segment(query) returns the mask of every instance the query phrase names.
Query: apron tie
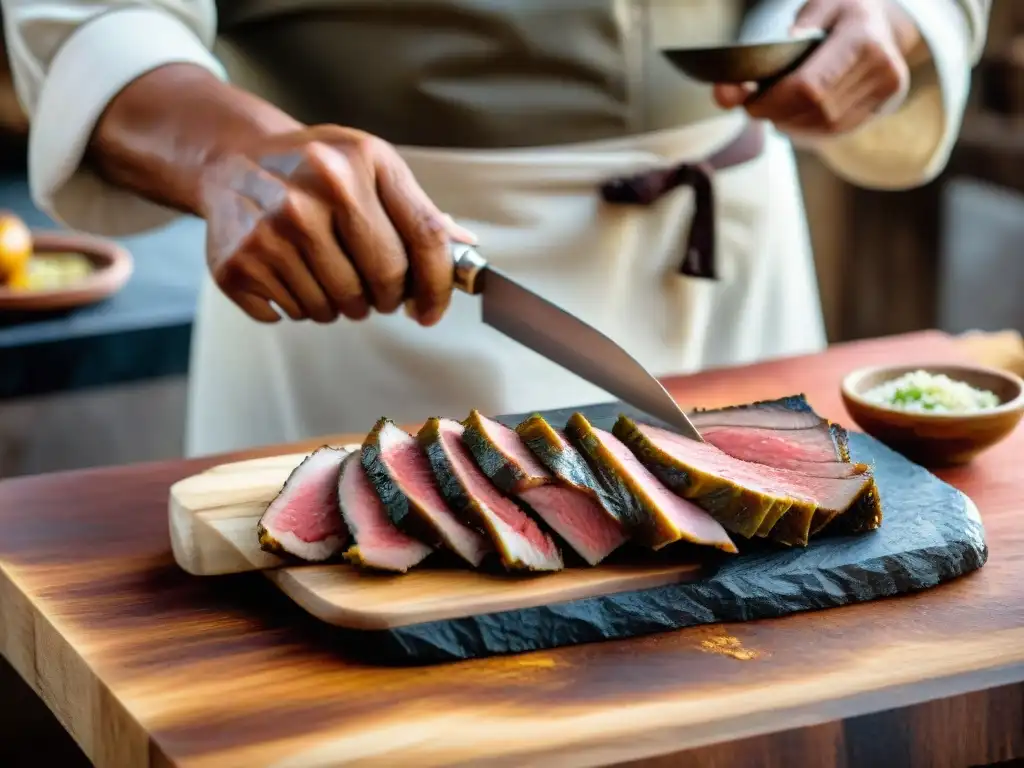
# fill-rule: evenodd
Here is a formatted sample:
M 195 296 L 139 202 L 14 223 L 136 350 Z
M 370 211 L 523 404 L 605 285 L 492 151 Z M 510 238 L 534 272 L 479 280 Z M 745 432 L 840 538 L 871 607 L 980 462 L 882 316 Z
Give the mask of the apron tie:
M 672 191 L 682 186 L 690 187 L 694 192 L 694 212 L 683 259 L 677 271 L 684 276 L 708 279 L 717 279 L 715 256 L 716 242 L 716 231 L 713 175 L 715 171 L 742 164 L 758 157 L 763 150 L 765 137 L 763 124 L 751 122 L 735 140 L 705 160 L 694 162 L 682 162 L 667 168 L 654 169 L 638 174 L 610 179 L 601 186 L 601 196 L 608 204 L 650 206 Z

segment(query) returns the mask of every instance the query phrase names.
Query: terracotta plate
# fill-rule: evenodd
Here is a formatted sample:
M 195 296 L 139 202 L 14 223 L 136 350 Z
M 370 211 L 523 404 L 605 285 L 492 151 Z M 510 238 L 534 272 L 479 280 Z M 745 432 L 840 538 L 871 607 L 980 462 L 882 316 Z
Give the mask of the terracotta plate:
M 32 230 L 33 246 L 35 254 L 60 253 L 79 253 L 88 258 L 95 268 L 93 272 L 79 281 L 58 289 L 28 290 L 13 290 L 0 285 L 0 310 L 37 311 L 62 310 L 95 303 L 113 295 L 123 287 L 133 272 L 133 263 L 130 253 L 119 244 L 111 240 L 73 232 L 44 231 Z

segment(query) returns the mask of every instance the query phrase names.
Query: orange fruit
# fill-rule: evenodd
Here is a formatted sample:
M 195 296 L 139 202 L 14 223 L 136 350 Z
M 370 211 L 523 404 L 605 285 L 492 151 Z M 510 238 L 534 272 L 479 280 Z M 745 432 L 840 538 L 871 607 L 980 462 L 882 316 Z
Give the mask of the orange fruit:
M 24 268 L 16 271 L 7 276 L 4 282 L 6 287 L 15 290 L 28 290 L 32 287 L 30 275 L 28 268 Z
M 32 256 L 33 246 L 31 231 L 20 218 L 8 212 L 0 213 L 0 278 L 5 280 L 19 273 L 27 272 L 28 263 Z

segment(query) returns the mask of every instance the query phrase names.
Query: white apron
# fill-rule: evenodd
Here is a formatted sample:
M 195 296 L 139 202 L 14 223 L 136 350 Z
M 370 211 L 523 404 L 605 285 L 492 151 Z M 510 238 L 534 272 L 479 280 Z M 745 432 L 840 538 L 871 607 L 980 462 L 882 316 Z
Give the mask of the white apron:
M 650 207 L 605 205 L 597 189 L 608 177 L 631 174 L 654 165 L 700 159 L 729 143 L 745 125 L 740 112 L 677 129 L 597 143 L 496 151 L 400 150 L 425 189 L 440 207 L 478 235 L 480 252 L 492 263 L 612 337 L 656 374 L 665 375 L 821 350 L 826 341 L 813 262 L 793 154 L 788 141 L 769 129 L 765 152 L 758 159 L 714 174 L 719 280 L 690 279 L 677 273 L 692 216 L 693 194 L 687 187 L 675 190 Z M 422 328 L 400 312 L 356 323 L 342 319 L 328 326 L 288 321 L 268 326 L 251 320 L 206 279 L 194 328 L 186 453 L 201 455 L 345 432 L 365 433 L 381 415 L 411 425 L 435 415 L 463 418 L 472 407 L 494 415 L 608 400 L 611 396 L 482 324 L 478 299 L 456 292 L 446 317 L 433 328 Z

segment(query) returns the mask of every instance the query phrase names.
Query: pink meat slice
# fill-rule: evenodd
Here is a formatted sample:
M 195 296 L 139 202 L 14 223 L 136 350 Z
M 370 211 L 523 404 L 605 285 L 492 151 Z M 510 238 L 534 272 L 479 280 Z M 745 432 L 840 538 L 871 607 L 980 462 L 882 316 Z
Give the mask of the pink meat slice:
M 521 477 L 514 495 L 522 501 L 574 550 L 591 565 L 596 565 L 629 539 L 623 527 L 593 496 L 574 488 L 563 485 L 537 459 L 514 430 L 498 422 L 474 413 L 474 423 L 481 426 L 485 435 L 493 444 L 488 448 L 500 452 L 501 456 L 493 458 L 515 468 Z
M 405 572 L 425 559 L 432 551 L 431 547 L 403 533 L 391 522 L 362 465 L 358 453 L 353 453 L 342 464 L 338 496 L 343 517 L 356 543 L 345 552 L 345 558 L 358 566 L 385 571 Z
M 311 562 L 324 561 L 338 554 L 350 538 L 341 517 L 338 501 L 338 482 L 341 466 L 347 452 L 342 449 L 324 446 L 311 453 L 290 475 L 278 495 L 273 499 L 260 519 L 257 528 L 261 548 L 267 551 L 290 555 Z
M 621 525 L 609 516 L 597 501 L 578 490 L 554 485 L 546 485 L 527 489 L 519 494 L 519 498 L 528 505 L 575 551 L 590 565 L 597 565 L 627 541 L 628 537 Z
M 870 474 L 861 474 L 851 477 L 840 478 L 811 476 L 788 470 L 742 460 L 726 453 L 709 443 L 701 443 L 650 425 L 636 424 L 642 435 L 653 442 L 663 451 L 681 464 L 687 464 L 743 487 L 772 496 L 788 496 L 813 503 L 823 510 L 846 511 L 866 488 L 871 479 Z
M 842 461 L 838 456 L 828 424 L 815 427 L 787 430 L 740 426 L 714 426 L 705 428 L 700 432 L 706 441 L 725 453 L 742 460 L 820 477 L 850 477 L 862 473 L 867 467 Z
M 463 506 L 467 515 L 474 520 L 490 537 L 507 568 L 541 571 L 559 570 L 563 569 L 563 560 L 556 544 L 515 502 L 500 493 L 476 465 L 472 456 L 462 441 L 463 425 L 449 419 L 439 419 L 437 425 L 440 445 L 449 466 L 450 478 L 438 478 L 443 492 L 446 487 L 461 498 L 455 503 Z M 454 481 L 455 488 L 448 481 Z
M 380 430 L 380 443 L 381 457 L 392 480 L 424 517 L 428 518 L 431 526 L 435 530 L 445 547 L 475 567 L 479 566 L 484 558 L 493 548 L 486 537 L 460 522 L 442 497 L 428 460 L 414 437 L 393 424 L 387 424 Z
M 675 494 L 656 478 L 618 438 L 606 431 L 595 427 L 592 431 L 601 444 L 614 458 L 617 470 L 634 490 L 634 495 L 646 496 L 643 506 L 648 512 L 662 517 L 675 532 L 671 539 L 654 543 L 653 548 L 657 549 L 679 540 L 710 546 L 732 553 L 738 552 L 735 545 L 722 525 L 696 504 Z
M 474 416 L 483 427 L 486 435 L 491 441 L 496 449 L 500 451 L 506 461 L 516 465 L 525 477 L 520 484 L 520 489 L 554 482 L 554 477 L 529 450 L 514 430 L 494 420 L 474 412 Z

